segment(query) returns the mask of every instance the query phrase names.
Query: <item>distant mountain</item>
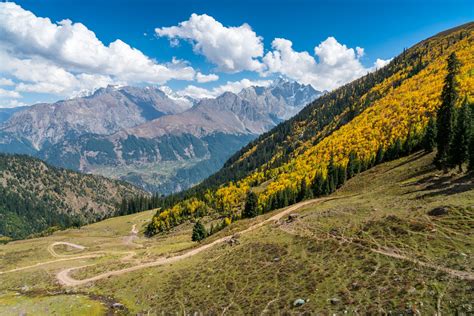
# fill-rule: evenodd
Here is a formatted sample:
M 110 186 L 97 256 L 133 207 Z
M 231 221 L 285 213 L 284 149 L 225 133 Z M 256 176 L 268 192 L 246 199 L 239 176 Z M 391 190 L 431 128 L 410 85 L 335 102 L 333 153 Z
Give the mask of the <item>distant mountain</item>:
M 8 120 L 14 113 L 24 110 L 28 108 L 27 106 L 19 106 L 21 107 L 9 108 L 0 108 L 0 124 Z
M 132 185 L 98 176 L 85 175 L 62 169 L 52 167 L 37 159 L 24 156 L 0 154 L 0 237 L 23 238 L 31 234 L 41 232 L 53 226 L 62 228 L 89 223 L 115 215 L 116 206 L 124 198 L 145 193 Z
M 280 78 L 268 87 L 251 87 L 244 89 L 238 94 L 227 92 L 213 99 L 196 100 L 176 95 L 165 89 L 161 90 L 157 88 L 111 87 L 100 89 L 90 96 L 49 104 L 34 105 L 31 109 L 17 113 L 0 127 L 0 150 L 8 152 L 25 153 L 36 156 L 56 166 L 118 178 L 134 183 L 148 190 L 166 193 L 179 191 L 197 183 L 220 168 L 225 160 L 251 140 L 292 116 L 321 94 L 309 85 L 304 85 Z
M 69 136 L 77 136 L 90 133 L 102 135 L 107 135 L 118 131 L 124 128 L 128 128 L 165 115 L 178 113 L 186 109 L 185 105 L 171 100 L 164 92 L 157 88 L 114 87 L 110 86 L 96 90 L 92 95 L 58 102 L 51 104 L 37 104 L 24 111 L 17 112 L 0 127 L 0 133 L 10 133 L 28 141 L 35 150 L 40 150 L 49 144 L 54 144 Z

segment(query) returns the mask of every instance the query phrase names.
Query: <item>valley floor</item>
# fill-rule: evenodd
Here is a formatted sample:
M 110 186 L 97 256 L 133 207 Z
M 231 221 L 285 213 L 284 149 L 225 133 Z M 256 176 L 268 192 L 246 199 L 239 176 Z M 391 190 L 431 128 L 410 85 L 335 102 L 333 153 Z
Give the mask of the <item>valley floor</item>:
M 150 211 L 111 219 L 77 229 L 62 231 L 48 237 L 14 242 L 0 246 L 0 315 L 17 315 L 23 313 L 38 315 L 100 315 L 108 313 L 125 314 L 199 313 L 208 314 L 298 314 L 302 313 L 341 314 L 389 313 L 396 314 L 468 314 L 474 312 L 474 235 L 474 185 L 472 176 L 453 172 L 446 174 L 433 169 L 430 164 L 433 155 L 417 154 L 378 166 L 348 181 L 344 187 L 330 197 L 307 201 L 248 220 L 239 221 L 199 244 L 190 241 L 192 224 L 185 224 L 169 234 L 147 239 L 141 233 L 155 211 Z M 301 306 L 294 306 L 297 299 Z

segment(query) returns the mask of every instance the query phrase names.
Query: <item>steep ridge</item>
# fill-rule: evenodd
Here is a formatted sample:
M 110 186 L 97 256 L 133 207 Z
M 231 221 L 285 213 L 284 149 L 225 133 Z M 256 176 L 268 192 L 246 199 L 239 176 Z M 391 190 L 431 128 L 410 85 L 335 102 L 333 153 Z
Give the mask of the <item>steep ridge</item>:
M 310 86 L 280 78 L 268 87 L 251 87 L 244 89 L 238 94 L 227 92 L 213 99 L 203 99 L 186 111 L 175 104 L 177 99 L 173 96 L 167 97 L 164 92 L 156 88 L 136 88 L 130 87 L 101 89 L 89 98 L 72 100 L 60 105 L 47 105 L 54 108 L 54 113 L 46 112 L 41 119 L 31 121 L 30 117 L 38 117 L 35 111 L 23 112 L 9 120 L 5 125 L 3 136 L 3 150 L 30 154 L 38 157 L 56 166 L 117 178 L 133 183 L 147 190 L 162 193 L 170 193 L 183 190 L 199 182 L 220 168 L 230 155 L 258 136 L 294 114 L 305 105 L 321 94 Z M 88 117 L 67 116 L 70 106 L 86 103 L 92 107 L 82 110 L 89 115 L 105 106 L 111 115 L 105 114 L 106 120 L 99 115 L 100 124 L 89 127 L 80 127 L 78 122 L 87 121 Z M 127 121 L 126 117 L 113 116 L 114 108 L 123 106 L 137 105 L 142 109 L 140 120 Z M 68 117 L 61 123 L 54 123 L 62 114 Z M 34 147 L 37 142 L 42 147 L 36 152 Z M 102 129 L 101 125 L 111 127 L 107 131 Z M 47 128 L 37 127 L 43 125 L 44 118 Z M 45 139 L 41 137 L 45 133 L 49 136 Z M 33 136 L 23 130 L 32 131 Z M 93 108 L 94 103 L 100 104 Z M 157 108 L 162 110 L 159 114 Z M 107 121 L 109 115 L 111 122 Z
M 138 194 L 145 195 L 146 193 L 131 185 L 97 176 L 81 174 L 67 170 L 54 168 L 37 159 L 24 156 L 0 154 L 0 237 L 21 238 L 50 229 L 51 232 L 55 229 L 81 225 L 114 216 L 116 208 L 121 200 Z
M 39 151 L 66 138 L 75 137 L 86 134 L 108 135 L 125 128 L 132 127 L 164 115 L 177 113 L 186 109 L 184 105 L 178 104 L 167 97 L 165 93 L 157 88 L 142 88 L 109 86 L 97 90 L 90 96 L 71 99 L 50 104 L 37 104 L 25 110 L 16 113 L 0 127 L 0 136 L 7 135 L 14 136 L 28 141 L 34 151 Z M 3 152 L 8 143 L 3 136 L 0 147 Z
M 439 105 L 443 80 L 446 73 L 446 60 L 448 55 L 455 51 L 462 65 L 458 79 L 460 83 L 459 95 L 468 95 L 474 91 L 474 79 L 472 75 L 474 52 L 473 37 L 474 23 L 470 23 L 434 36 L 405 51 L 385 67 L 321 97 L 301 111 L 298 115 L 255 140 L 227 161 L 224 168 L 198 186 L 188 191 L 161 201 L 161 205 L 171 208 L 156 215 L 150 227 L 150 234 L 166 230 L 187 218 L 195 216 L 195 209 L 188 206 L 202 203 L 207 212 L 217 212 L 230 217 L 239 217 L 244 204 L 246 194 L 251 189 L 259 193 L 258 210 L 263 212 L 295 201 L 306 187 L 318 187 L 318 181 L 327 181 L 328 170 L 343 177 L 356 161 L 359 169 L 363 170 L 374 165 L 378 151 L 393 152 L 400 147 L 409 151 L 423 132 L 429 118 Z

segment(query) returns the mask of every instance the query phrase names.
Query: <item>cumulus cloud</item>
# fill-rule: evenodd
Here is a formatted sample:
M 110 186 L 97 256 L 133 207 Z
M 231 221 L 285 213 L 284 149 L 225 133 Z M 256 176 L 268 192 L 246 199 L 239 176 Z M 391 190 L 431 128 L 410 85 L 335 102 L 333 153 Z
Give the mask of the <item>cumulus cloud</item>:
M 177 45 L 177 40 L 182 39 L 190 41 L 192 44 L 195 52 L 204 55 L 209 61 L 218 66 L 218 69 L 227 72 L 237 72 L 245 70 L 256 71 L 261 71 L 263 66 L 258 58 L 263 56 L 264 49 L 263 48 L 262 38 L 256 34 L 248 24 L 243 24 L 237 27 L 226 27 L 212 17 L 205 14 L 202 15 L 192 14 L 189 20 L 181 22 L 178 26 L 164 27 L 155 29 L 157 36 L 170 38 L 172 45 Z
M 349 48 L 345 45 L 341 44 L 333 37 L 329 37 L 314 48 L 314 56 L 305 51 L 299 53 L 293 49 L 293 45 L 290 40 L 279 38 L 275 39 L 272 43 L 272 47 L 273 51 L 268 52 L 263 59 L 266 69 L 265 73 L 280 73 L 300 82 L 306 84 L 310 84 L 317 89 L 322 90 L 331 90 L 355 79 L 375 69 L 374 67 L 380 67 L 389 62 L 378 59 L 373 67 L 365 68 L 360 59 L 364 54 L 364 49 L 359 47 L 355 49 Z
M 3 78 L 0 77 L 0 86 L 11 86 L 15 85 L 13 81 L 11 79 Z
M 197 82 L 201 83 L 205 83 L 219 80 L 219 76 L 215 74 L 210 74 L 206 75 L 199 72 L 196 74 L 196 78 Z
M 0 108 L 12 108 L 27 105 L 23 102 L 19 101 L 16 99 L 4 99 L 0 98 Z
M 0 51 L 2 59 L 1 71 L 11 75 L 17 79 L 27 81 L 19 83 L 19 89 L 31 91 L 61 94 L 93 85 L 106 84 L 112 81 L 163 83 L 171 79 L 194 80 L 196 71 L 188 65 L 180 63 L 159 64 L 128 44 L 118 39 L 106 46 L 85 25 L 66 20 L 54 24 L 49 18 L 41 18 L 13 3 L 0 3 Z M 57 88 L 52 86 L 58 84 Z
M 189 85 L 184 89 L 177 91 L 178 95 L 191 97 L 195 99 L 212 98 L 216 97 L 226 92 L 239 93 L 242 89 L 247 88 L 251 86 L 267 86 L 271 84 L 273 80 L 255 80 L 243 79 L 239 81 L 229 81 L 222 85 L 215 87 L 211 89 L 207 89 L 193 85 Z
M 385 60 L 377 58 L 375 62 L 374 63 L 373 70 L 376 70 L 382 68 L 388 64 L 392 59 Z
M 17 91 L 7 90 L 0 88 L 0 98 L 20 98 L 21 96 Z

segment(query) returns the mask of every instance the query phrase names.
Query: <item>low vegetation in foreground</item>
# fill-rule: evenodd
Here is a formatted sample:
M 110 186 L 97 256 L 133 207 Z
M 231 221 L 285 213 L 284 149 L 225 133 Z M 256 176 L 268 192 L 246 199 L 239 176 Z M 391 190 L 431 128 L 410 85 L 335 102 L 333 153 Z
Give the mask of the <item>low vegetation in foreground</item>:
M 233 223 L 199 243 L 191 242 L 193 223 L 187 222 L 174 228 L 170 232 L 146 239 L 142 234 L 153 211 L 118 217 L 80 228 L 55 233 L 48 237 L 14 242 L 0 246 L 0 314 L 31 313 L 38 315 L 60 314 L 66 304 L 72 314 L 138 313 L 149 314 L 265 314 L 288 313 L 357 314 L 468 314 L 473 312 L 473 256 L 474 186 L 472 176 L 456 169 L 448 172 L 438 171 L 432 164 L 435 154 L 426 154 L 420 151 L 410 156 L 376 166 L 347 181 L 337 192 L 325 198 L 306 201 L 296 205 Z M 160 260 L 189 253 L 193 255 L 160 265 L 145 267 Z M 67 276 L 77 284 L 73 286 L 64 285 L 64 280 L 58 280 L 58 275 Z M 208 229 L 216 221 L 205 216 L 200 222 Z M 49 263 L 11 272 L 7 271 L 45 262 Z M 86 247 L 79 249 L 62 243 L 67 242 Z M 282 212 L 288 212 L 279 219 L 275 216 Z M 67 268 L 78 268 L 62 274 Z M 89 306 L 88 312 L 84 313 L 84 306 Z M 114 275 L 103 274 L 116 270 Z

